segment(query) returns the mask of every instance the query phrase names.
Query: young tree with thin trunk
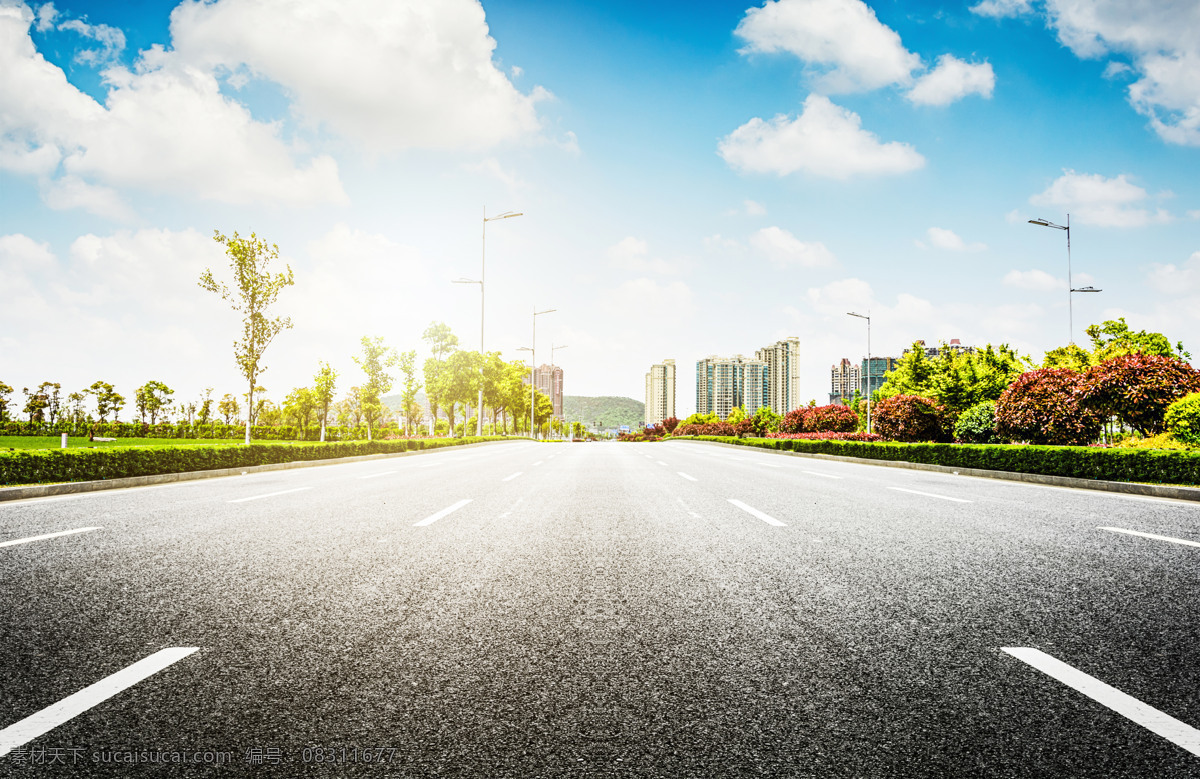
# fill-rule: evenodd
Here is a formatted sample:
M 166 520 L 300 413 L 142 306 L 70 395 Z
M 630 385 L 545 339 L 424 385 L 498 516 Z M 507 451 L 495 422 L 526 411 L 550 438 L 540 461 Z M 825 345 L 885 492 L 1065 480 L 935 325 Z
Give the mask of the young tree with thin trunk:
M 267 369 L 262 364 L 262 358 L 267 347 L 280 332 L 293 326 L 290 317 L 267 317 L 267 311 L 275 302 L 283 288 L 295 284 L 291 267 L 285 264 L 286 271 L 272 274 L 268 268 L 278 259 L 278 246 L 257 238 L 255 232 L 247 239 L 242 239 L 236 231 L 230 238 L 214 230 L 214 240 L 224 245 L 237 286 L 232 289 L 214 279 L 211 270 L 205 269 L 198 284 L 204 289 L 218 294 L 244 317 L 242 339 L 234 342 L 234 350 L 237 363 L 248 385 L 248 409 L 254 409 L 254 395 L 260 376 Z M 251 427 L 248 413 L 245 431 L 245 443 L 250 444 Z
M 400 359 L 394 348 L 385 346 L 383 337 L 370 338 L 364 335 L 361 340 L 362 354 L 353 358 L 367 376 L 367 381 L 361 389 L 363 415 L 366 421 L 368 442 L 372 440 L 372 428 L 383 412 L 381 397 L 392 389 L 393 379 L 386 369 L 398 366 Z
M 405 420 L 405 430 L 406 436 L 412 436 L 413 422 L 414 418 L 419 420 L 421 412 L 416 400 L 418 392 L 422 385 L 416 379 L 415 370 L 416 350 L 411 350 L 399 354 L 399 367 L 404 377 L 402 396 L 402 403 Z
M 327 362 L 320 362 L 320 367 L 314 378 L 314 394 L 320 417 L 321 428 L 320 441 L 324 442 L 326 438 L 326 428 L 331 404 L 333 403 L 337 374 Z

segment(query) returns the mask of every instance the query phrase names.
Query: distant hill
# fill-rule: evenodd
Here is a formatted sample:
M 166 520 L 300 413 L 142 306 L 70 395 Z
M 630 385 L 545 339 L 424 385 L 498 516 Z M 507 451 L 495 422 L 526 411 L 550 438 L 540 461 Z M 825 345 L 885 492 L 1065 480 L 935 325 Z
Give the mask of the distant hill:
M 570 396 L 563 397 L 564 405 L 564 417 L 569 421 L 579 421 L 590 427 L 599 422 L 602 429 L 615 428 L 626 425 L 636 429 L 642 426 L 644 419 L 644 403 L 627 397 L 606 396 L 596 397 Z M 397 394 L 381 398 L 382 403 L 394 411 L 399 411 L 401 407 L 401 396 Z M 423 409 L 427 420 L 429 415 L 427 398 L 423 392 L 418 394 L 417 400 Z
M 598 422 L 601 428 L 615 428 L 625 425 L 638 430 L 644 423 L 644 403 L 627 397 L 609 396 L 594 397 L 572 396 L 563 396 L 564 416 L 568 421 L 579 421 L 590 427 Z

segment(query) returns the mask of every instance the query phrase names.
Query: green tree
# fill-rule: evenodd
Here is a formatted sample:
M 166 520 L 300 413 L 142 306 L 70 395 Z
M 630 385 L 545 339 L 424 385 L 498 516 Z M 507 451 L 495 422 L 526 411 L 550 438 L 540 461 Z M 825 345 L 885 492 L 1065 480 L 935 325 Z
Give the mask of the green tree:
M 896 364 L 895 369 L 887 374 L 885 384 L 876 392 L 876 398 L 881 399 L 903 394 L 929 398 L 936 401 L 953 418 L 967 409 L 985 400 L 997 400 L 1006 387 L 1026 370 L 1030 362 L 1006 345 L 995 347 L 990 344 L 973 352 L 951 350 L 943 346 L 937 358 L 929 358 L 920 344 L 916 343 Z
M 478 352 L 459 350 L 450 354 L 445 363 L 445 369 L 441 376 L 440 393 L 444 403 L 448 404 L 446 408 L 451 428 L 455 430 L 455 409 L 460 403 L 463 408 L 463 418 L 469 416 L 468 407 L 477 400 L 480 384 L 482 357 Z
M 202 395 L 197 414 L 197 423 L 201 425 L 208 424 L 211 418 L 213 402 L 211 397 L 214 387 L 207 387 Z
M 218 411 L 226 425 L 232 424 L 237 418 L 240 411 L 240 407 L 234 395 L 226 393 L 218 405 Z
M 1066 346 L 1053 349 L 1046 352 L 1042 363 L 1041 368 L 1054 370 L 1065 369 L 1080 373 L 1086 372 L 1089 368 L 1097 363 L 1094 354 L 1073 343 Z
M 149 415 L 151 424 L 155 423 L 158 415 L 168 404 L 170 398 L 175 392 L 163 383 L 152 379 L 135 391 L 135 400 L 139 413 L 140 421 L 145 422 L 145 417 Z
M 86 417 L 84 406 L 86 397 L 85 392 L 73 392 L 69 394 L 67 398 L 68 404 L 67 408 L 70 422 L 73 430 L 78 430 L 86 423 Z
M 29 417 L 29 423 L 31 427 L 35 424 L 42 424 L 45 420 L 45 410 L 49 405 L 49 397 L 44 389 L 46 382 L 32 391 L 28 388 L 23 388 L 22 392 L 26 397 L 26 403 L 23 410 Z
M 417 400 L 417 395 L 422 386 L 416 379 L 415 371 L 416 351 L 412 350 L 398 354 L 398 366 L 403 376 L 403 380 L 401 397 L 402 409 L 405 419 L 405 436 L 411 436 L 414 424 L 418 424 L 421 416 L 421 410 Z
M 237 286 L 232 289 L 214 279 L 211 270 L 206 269 L 198 282 L 203 289 L 219 294 L 236 311 L 243 315 L 243 338 L 234 342 L 235 358 L 249 389 L 247 396 L 249 410 L 254 407 L 253 400 L 259 377 L 267 369 L 262 364 L 262 358 L 267 347 L 281 331 L 293 327 L 289 317 L 268 317 L 266 312 L 275 302 L 282 289 L 295 283 L 291 267 L 285 264 L 286 271 L 272 274 L 268 268 L 278 259 L 278 246 L 259 239 L 253 232 L 249 239 L 243 239 L 235 231 L 231 239 L 214 230 L 214 240 L 224 245 Z M 250 444 L 251 422 L 248 414 L 245 431 L 245 443 Z
M 319 413 L 321 428 L 320 439 L 323 443 L 326 438 L 326 429 L 330 408 L 333 402 L 336 384 L 337 372 L 333 370 L 327 362 L 321 362 L 317 373 L 314 377 L 314 396 Z
M 399 365 L 400 359 L 394 348 L 385 346 L 382 337 L 370 338 L 364 335 L 361 340 L 362 354 L 353 358 L 367 376 L 367 381 L 361 388 L 361 404 L 367 427 L 367 435 L 368 441 L 372 440 L 372 428 L 384 412 L 380 397 L 390 391 L 394 379 L 386 370 Z
M 61 404 L 61 384 L 53 382 L 44 382 L 39 386 L 38 390 L 46 396 L 47 400 L 45 411 L 49 423 L 52 427 L 57 420 L 59 415 Z
M 113 385 L 103 381 L 97 381 L 84 391 L 93 395 L 95 399 L 97 410 L 97 416 L 100 422 L 106 422 L 108 413 L 113 413 L 115 422 L 120 409 L 125 403 L 125 398 L 114 391 Z
M 730 424 L 736 424 L 747 418 L 747 414 L 743 406 L 739 406 L 732 409 L 725 421 Z
M 13 393 L 13 388 L 0 380 L 0 422 L 8 421 L 10 417 L 10 402 L 7 398 Z
M 304 387 L 294 389 L 285 397 L 283 411 L 287 420 L 297 426 L 303 431 L 307 430 L 311 419 L 318 406 L 316 395 L 312 389 Z
M 1145 331 L 1132 331 L 1123 317 L 1116 320 L 1108 320 L 1099 325 L 1094 324 L 1085 329 L 1092 342 L 1092 349 L 1095 356 L 1095 365 L 1116 357 L 1132 354 L 1155 355 L 1190 360 L 1191 355 L 1183 349 L 1182 342 L 1177 343 L 1173 349 L 1167 337 L 1161 333 Z
M 432 322 L 422 335 L 432 355 L 423 365 L 426 393 L 436 431 L 436 424 L 439 409 L 447 402 L 444 397 L 443 390 L 449 379 L 444 376 L 446 359 L 458 347 L 458 338 L 445 323 Z M 448 415 L 451 431 L 453 428 L 453 408 Z

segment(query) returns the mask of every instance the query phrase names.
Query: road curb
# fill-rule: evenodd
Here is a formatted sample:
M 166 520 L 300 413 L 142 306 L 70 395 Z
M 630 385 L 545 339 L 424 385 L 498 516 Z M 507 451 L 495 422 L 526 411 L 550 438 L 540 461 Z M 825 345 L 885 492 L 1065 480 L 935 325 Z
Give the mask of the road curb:
M 1200 502 L 1200 488 L 1170 485 L 1162 485 L 1109 481 L 1016 472 L 967 468 L 901 461 L 883 460 L 781 450 L 712 441 L 689 441 L 685 439 L 674 439 L 681 442 L 716 445 L 744 451 L 748 449 L 781 455 L 925 471 L 1053 486 Z
M 213 470 L 184 472 L 103 480 L 9 487 L 0 487 L 0 502 L 61 495 L 100 491 L 242 475 L 270 471 L 396 458 L 452 450 L 458 450 L 496 444 L 528 440 L 514 437 L 511 441 L 488 441 L 411 451 L 314 460 L 298 461 Z

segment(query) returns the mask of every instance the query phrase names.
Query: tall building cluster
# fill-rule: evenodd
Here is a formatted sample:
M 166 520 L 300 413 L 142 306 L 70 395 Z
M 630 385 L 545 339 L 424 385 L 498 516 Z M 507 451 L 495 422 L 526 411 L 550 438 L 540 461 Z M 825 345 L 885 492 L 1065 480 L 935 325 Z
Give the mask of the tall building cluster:
M 829 397 L 830 404 L 853 400 L 856 390 L 860 397 L 866 397 L 878 390 L 886 383 L 886 374 L 894 369 L 899 358 L 884 356 L 871 356 L 868 360 L 865 356 L 858 365 L 845 358 L 831 367 L 831 387 Z M 936 347 L 928 347 L 923 339 L 915 342 L 931 359 L 936 358 L 943 352 L 958 353 L 973 353 L 976 347 L 961 344 L 960 339 L 952 339 Z M 911 351 L 911 347 L 903 352 Z
M 675 416 L 676 372 L 674 359 L 664 359 L 662 363 L 654 364 L 645 376 L 645 394 L 644 419 L 646 427 L 660 423 L 666 419 Z
M 791 337 L 757 350 L 753 358 L 738 354 L 728 358 L 712 356 L 697 361 L 696 376 L 696 408 L 698 413 L 714 413 L 722 420 L 727 418 L 734 408 L 741 407 L 751 416 L 761 407 L 767 407 L 781 415 L 802 405 L 799 395 L 800 371 L 798 337 Z
M 551 400 L 553 408 L 553 416 L 561 421 L 563 417 L 563 371 L 561 367 L 543 364 L 534 371 L 536 389 L 544 394 Z

